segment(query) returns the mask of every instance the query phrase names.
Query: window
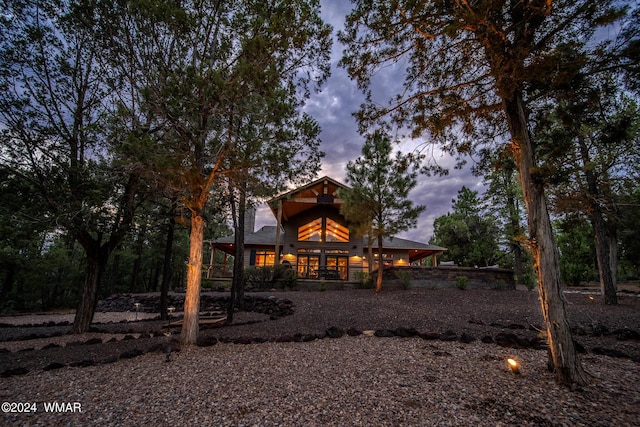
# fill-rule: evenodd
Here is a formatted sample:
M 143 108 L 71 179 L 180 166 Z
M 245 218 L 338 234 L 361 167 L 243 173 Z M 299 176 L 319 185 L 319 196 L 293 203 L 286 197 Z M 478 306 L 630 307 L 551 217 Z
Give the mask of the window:
M 327 217 L 326 230 L 326 242 L 349 242 L 349 231 L 347 227 L 341 225 L 334 221 Z
M 348 228 L 329 218 L 326 218 L 324 222 L 322 218 L 318 218 L 298 228 L 298 241 L 307 241 L 320 242 L 324 241 L 329 242 L 349 242 L 349 232 Z
M 311 241 L 322 242 L 322 218 L 319 218 L 302 226 L 298 228 L 298 241 Z
M 275 251 L 256 251 L 255 258 L 255 266 L 273 266 L 275 259 Z

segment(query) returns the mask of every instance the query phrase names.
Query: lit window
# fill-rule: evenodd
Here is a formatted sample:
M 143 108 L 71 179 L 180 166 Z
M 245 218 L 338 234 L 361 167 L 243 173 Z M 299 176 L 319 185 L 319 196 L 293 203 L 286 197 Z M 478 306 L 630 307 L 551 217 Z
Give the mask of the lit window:
M 326 241 L 331 242 L 349 242 L 349 231 L 347 227 L 341 225 L 327 217 L 326 234 Z
M 349 232 L 348 228 L 329 218 L 327 218 L 323 228 L 323 218 L 318 218 L 298 228 L 298 241 L 308 241 L 319 242 L 323 241 L 323 235 L 326 242 L 349 242 Z
M 322 218 L 317 218 L 317 219 L 298 228 L 298 241 L 314 241 L 318 242 L 322 241 Z
M 272 266 L 274 265 L 275 257 L 275 252 L 273 251 L 256 251 L 255 261 L 255 265 L 258 266 Z

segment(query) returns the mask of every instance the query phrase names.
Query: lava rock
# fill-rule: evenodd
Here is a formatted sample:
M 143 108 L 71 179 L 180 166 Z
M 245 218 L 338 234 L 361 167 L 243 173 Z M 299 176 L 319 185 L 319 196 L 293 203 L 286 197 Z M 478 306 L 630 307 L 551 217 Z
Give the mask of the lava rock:
M 63 363 L 57 362 L 52 362 L 43 368 L 43 371 L 47 371 L 54 370 L 66 367 L 67 365 Z
M 417 335 L 419 335 L 418 334 L 417 330 L 413 328 L 409 328 L 399 327 L 394 332 L 396 336 L 403 337 L 413 337 Z
M 363 333 L 359 330 L 355 328 L 350 328 L 346 330 L 347 335 L 352 336 L 358 336 L 362 334 Z
M 394 337 L 395 335 L 396 334 L 392 331 L 387 329 L 377 329 L 374 334 L 377 337 Z
M 138 349 L 131 349 L 133 350 L 128 350 L 121 353 L 120 356 L 121 359 L 129 359 L 137 357 L 143 354 L 143 351 Z
M 460 337 L 460 342 L 468 344 L 473 342 L 477 339 L 473 336 L 465 332 Z
M 92 360 L 90 359 L 86 359 L 84 360 L 74 361 L 69 364 L 70 367 L 85 367 L 94 366 L 95 364 L 96 363 Z
M 440 333 L 433 331 L 429 331 L 425 332 L 419 332 L 418 335 L 421 338 L 425 340 L 435 340 L 439 339 L 440 335 Z
M 27 374 L 30 371 L 26 368 L 22 367 L 17 367 L 15 368 L 11 368 L 7 369 L 0 374 L 0 377 L 7 378 L 12 376 L 16 376 L 23 375 Z
M 336 327 L 331 327 L 326 330 L 326 335 L 330 338 L 340 338 L 344 336 L 345 332 L 342 328 Z
M 439 339 L 442 341 L 453 341 L 457 340 L 457 335 L 455 332 L 451 331 L 446 331 L 440 335 Z

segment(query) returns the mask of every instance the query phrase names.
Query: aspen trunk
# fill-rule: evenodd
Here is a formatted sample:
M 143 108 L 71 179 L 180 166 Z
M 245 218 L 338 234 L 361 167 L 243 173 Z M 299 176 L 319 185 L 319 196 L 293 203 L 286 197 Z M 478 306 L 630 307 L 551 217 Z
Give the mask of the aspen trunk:
M 187 271 L 187 288 L 184 303 L 184 317 L 181 335 L 181 343 L 184 345 L 192 345 L 196 343 L 199 332 L 199 313 L 203 248 L 204 224 L 204 219 L 198 212 L 192 211 L 190 238 L 190 252 Z
M 545 197 L 543 179 L 537 176 L 532 143 L 527 129 L 521 94 L 517 94 L 512 100 L 503 100 L 512 137 L 511 148 L 518 170 L 528 215 L 528 223 L 530 240 L 529 244 L 534 261 L 534 267 L 538 278 L 539 294 L 542 311 L 546 326 L 548 342 L 557 382 L 571 386 L 586 384 L 586 376 L 578 360 L 568 321 L 560 282 L 559 257 L 553 234 Z

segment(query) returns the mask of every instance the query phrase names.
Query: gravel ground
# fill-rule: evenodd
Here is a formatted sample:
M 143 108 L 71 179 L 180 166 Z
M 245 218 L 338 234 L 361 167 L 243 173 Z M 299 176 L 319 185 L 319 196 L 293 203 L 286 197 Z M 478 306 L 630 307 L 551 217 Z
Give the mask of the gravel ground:
M 499 425 L 562 426 L 640 426 L 640 342 L 637 338 L 620 340 L 612 331 L 640 329 L 640 297 L 624 296 L 615 308 L 581 294 L 567 294 L 569 318 L 577 339 L 588 350 L 580 359 L 591 376 L 591 384 L 575 392 L 556 384 L 546 369 L 547 356 L 544 350 L 505 347 L 481 342 L 480 338 L 509 332 L 531 340 L 542 323 L 536 292 L 434 290 L 387 291 L 377 295 L 368 289 L 330 292 L 274 292 L 273 297 L 294 301 L 295 314 L 273 320 L 255 313 L 237 313 L 237 324 L 201 331 L 201 336 L 216 346 L 185 348 L 171 354 L 169 363 L 163 350 L 147 352 L 151 347 L 167 343 L 168 338 L 149 336 L 167 322 L 149 321 L 99 324 L 100 331 L 81 336 L 65 335 L 66 326 L 0 328 L 0 371 L 23 366 L 30 372 L 1 379 L 0 402 L 30 403 L 37 413 L 3 413 L 0 425 L 260 425 L 414 425 L 495 426 Z M 330 327 L 371 332 L 302 342 L 272 342 L 315 334 L 322 337 Z M 372 331 L 415 328 L 423 337 L 371 337 Z M 447 332 L 477 338 L 471 343 L 423 338 Z M 521 361 L 522 375 L 514 375 L 504 361 L 511 356 Z M 66 412 L 46 412 L 44 403 L 65 403 Z M 594 352 L 597 347 L 616 351 L 627 357 L 610 357 Z M 34 333 L 49 337 L 16 340 Z M 122 354 L 140 349 L 132 359 Z M 43 370 L 55 362 L 62 368 Z

